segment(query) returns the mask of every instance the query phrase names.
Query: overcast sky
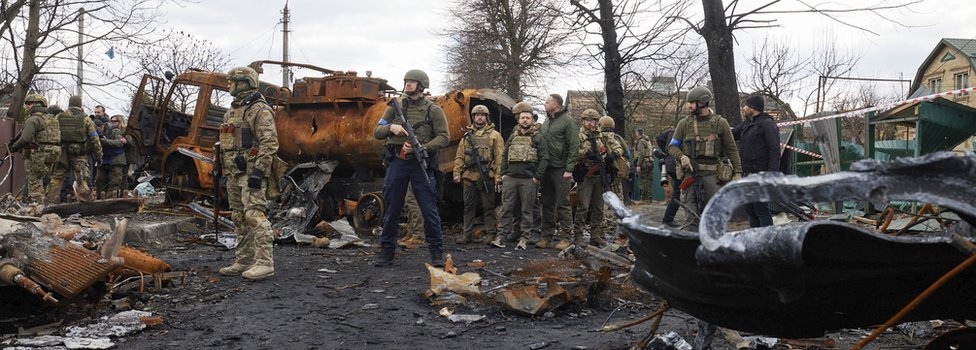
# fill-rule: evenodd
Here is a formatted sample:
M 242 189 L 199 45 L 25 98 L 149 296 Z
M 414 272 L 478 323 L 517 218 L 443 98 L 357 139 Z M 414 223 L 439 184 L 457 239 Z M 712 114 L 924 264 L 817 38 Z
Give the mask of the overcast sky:
M 291 10 L 290 52 L 292 61 L 309 63 L 336 70 L 372 71 L 374 76 L 388 79 L 393 86 L 401 87 L 403 72 L 415 68 L 425 69 L 431 77 L 432 91 L 436 94 L 445 93 L 442 39 L 437 34 L 448 22 L 446 7 L 450 0 L 381 1 L 377 0 L 339 1 L 291 0 L 288 5 Z M 835 39 L 841 49 L 854 51 L 862 57 L 854 75 L 867 77 L 912 79 L 921 62 L 942 37 L 976 39 L 976 7 L 971 0 L 928 1 L 906 10 L 887 12 L 889 17 L 912 27 L 904 28 L 865 14 L 842 16 L 843 20 L 871 29 L 880 35 L 859 31 L 817 15 L 779 15 L 777 23 L 782 27 L 737 32 L 737 66 L 740 76 L 748 72 L 744 60 L 765 37 L 789 42 L 805 55 L 814 51 L 816 44 Z M 164 7 L 164 22 L 160 28 L 173 28 L 212 42 L 230 56 L 232 66 L 243 65 L 258 59 L 281 59 L 281 11 L 285 1 L 252 1 L 208 0 Z M 564 93 L 570 89 L 602 89 L 602 78 L 597 71 L 569 72 L 553 78 L 552 92 Z M 260 79 L 280 84 L 280 70 L 271 67 Z M 885 0 L 851 0 L 833 6 L 868 6 Z M 742 0 L 739 9 L 746 9 L 766 1 Z M 777 9 L 795 8 L 796 1 L 786 0 Z M 296 70 L 295 78 L 318 74 L 307 70 Z M 697 0 L 693 14 L 700 18 L 700 4 Z M 126 103 L 119 101 L 117 107 L 121 110 Z

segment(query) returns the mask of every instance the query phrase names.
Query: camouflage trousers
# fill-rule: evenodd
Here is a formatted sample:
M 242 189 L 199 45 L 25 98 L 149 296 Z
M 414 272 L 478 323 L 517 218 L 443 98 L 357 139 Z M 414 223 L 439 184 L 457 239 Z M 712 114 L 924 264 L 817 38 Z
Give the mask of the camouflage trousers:
M 77 200 L 83 202 L 88 202 L 92 200 L 92 194 L 88 185 L 90 177 L 88 159 L 89 155 L 64 155 L 62 154 L 59 161 L 55 164 L 51 173 L 51 180 L 48 188 L 47 197 L 48 203 L 56 203 L 60 202 L 60 191 L 65 175 L 68 170 L 72 171 L 74 180 L 74 187 L 76 191 Z
M 577 192 L 578 204 L 576 210 L 574 239 L 578 240 L 582 238 L 584 233 L 584 228 L 589 224 L 591 236 L 599 236 L 601 239 L 605 233 L 604 201 L 602 195 L 605 189 L 599 176 L 587 176 L 577 187 Z
M 641 171 L 639 184 L 640 188 L 641 196 L 640 200 L 650 202 L 653 198 L 652 189 L 653 175 L 654 175 L 653 171 L 646 168 L 642 168 Z
M 28 193 L 30 201 L 37 203 L 44 203 L 45 195 L 48 192 L 44 185 L 44 178 L 49 175 L 60 157 L 61 147 L 52 145 L 42 145 L 37 149 L 31 150 L 29 155 L 26 156 L 26 162 Z M 60 182 L 57 187 L 50 186 L 56 193 L 60 187 Z
M 119 198 L 121 193 L 127 189 L 124 188 L 125 170 L 128 165 L 122 164 L 120 165 L 104 165 L 98 168 L 95 180 L 95 185 L 98 198 L 104 199 Z
M 273 267 L 273 233 L 271 225 L 266 216 L 267 206 L 266 192 L 268 183 L 267 179 L 263 180 L 260 189 L 249 188 L 247 184 L 248 174 L 241 174 L 227 176 L 227 196 L 232 212 L 231 216 L 236 228 L 238 243 L 235 251 L 236 263 L 244 265 L 252 265 Z
M 423 216 L 418 203 L 412 189 L 412 183 L 408 187 L 403 212 L 407 219 L 407 229 L 405 233 L 401 231 L 401 245 L 422 245 L 424 241 L 424 225 Z

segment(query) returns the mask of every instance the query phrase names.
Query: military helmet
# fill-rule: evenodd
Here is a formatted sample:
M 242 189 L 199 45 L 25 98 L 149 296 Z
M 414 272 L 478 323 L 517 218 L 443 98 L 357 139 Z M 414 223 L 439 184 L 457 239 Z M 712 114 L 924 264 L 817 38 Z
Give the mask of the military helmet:
M 419 88 L 425 88 L 429 87 L 429 80 L 428 76 L 424 71 L 417 69 L 412 69 L 405 73 L 404 77 L 404 81 L 411 80 L 418 81 L 420 85 Z
M 612 129 L 615 127 L 615 123 L 611 116 L 604 116 L 599 119 L 598 125 L 599 124 L 600 129 L 608 129 L 606 128 Z
M 242 81 L 246 82 L 251 88 L 258 88 L 258 73 L 254 69 L 244 66 L 232 68 L 228 73 L 228 80 L 232 83 Z
M 472 117 L 476 114 L 481 114 L 490 115 L 489 109 L 486 106 L 482 105 L 478 105 L 474 106 L 471 112 Z
M 706 105 L 710 104 L 713 98 L 712 92 L 706 87 L 702 86 L 692 88 L 687 95 L 686 102 L 698 101 Z
M 581 118 L 583 120 L 591 119 L 594 120 L 598 120 L 600 117 L 600 113 L 593 109 L 587 109 L 583 111 Z
M 48 104 L 47 98 L 42 95 L 38 94 L 31 94 L 26 97 L 25 104 L 28 103 L 40 103 L 41 105 L 46 107 Z
M 515 105 L 512 109 L 513 114 L 515 114 L 517 118 L 520 113 L 525 112 L 530 112 L 530 113 L 534 112 L 532 106 L 527 102 L 523 101 L 516 104 Z
M 69 107 L 82 107 L 82 97 L 79 95 L 71 95 L 69 99 Z

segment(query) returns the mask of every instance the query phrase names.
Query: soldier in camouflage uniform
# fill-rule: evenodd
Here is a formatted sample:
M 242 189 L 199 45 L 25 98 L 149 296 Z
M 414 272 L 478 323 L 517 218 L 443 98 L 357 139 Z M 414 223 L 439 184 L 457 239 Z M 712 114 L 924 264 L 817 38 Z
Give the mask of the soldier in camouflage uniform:
M 379 140 L 386 140 L 383 158 L 388 163 L 384 184 L 383 196 L 386 203 L 381 238 L 381 249 L 373 266 L 381 267 L 393 265 L 397 245 L 400 217 L 408 185 L 413 185 L 412 189 L 424 218 L 425 238 L 430 254 L 431 265 L 444 267 L 443 246 L 443 236 L 440 217 L 437 208 L 436 180 L 433 173 L 437 163 L 436 152 L 448 145 L 450 136 L 444 111 L 436 104 L 424 96 L 423 91 L 429 84 L 429 78 L 425 72 L 416 69 L 407 72 L 404 77 L 404 93 L 399 99 L 404 117 L 411 124 L 422 147 L 428 151 L 431 157 L 427 162 L 427 169 L 422 169 L 413 146 L 408 140 L 407 133 L 402 120 L 397 117 L 392 107 L 388 108 L 374 129 L 374 137 Z M 426 182 L 425 173 L 430 182 Z
M 494 129 L 494 124 L 488 121 L 489 111 L 485 105 L 475 105 L 471 112 L 471 124 L 460 142 L 455 155 L 453 174 L 454 183 L 462 183 L 464 203 L 463 226 L 462 237 L 456 242 L 463 245 L 470 242 L 473 231 L 477 207 L 481 205 L 484 217 L 485 233 L 483 243 L 488 243 L 497 247 L 504 247 L 501 236 L 496 237 L 495 184 L 501 182 L 501 157 L 504 150 L 504 141 L 500 133 Z M 488 179 L 483 180 L 479 171 L 479 166 L 474 159 L 473 152 L 477 152 L 481 160 L 481 166 L 485 169 Z M 469 143 L 468 133 L 473 137 L 474 147 Z M 488 184 L 487 190 L 484 182 Z
M 639 175 L 640 200 L 648 201 L 652 199 L 652 188 L 653 172 L 657 169 L 654 169 L 652 156 L 653 154 L 653 146 L 649 138 L 644 133 L 643 129 L 637 128 L 635 132 L 634 160 L 636 163 L 636 170 Z
M 693 192 L 689 187 L 686 203 L 693 208 L 703 208 L 708 201 L 718 190 L 720 186 L 716 174 L 718 164 L 723 157 L 728 157 L 732 161 L 734 172 L 734 178 L 741 178 L 742 170 L 739 154 L 731 129 L 726 119 L 712 112 L 709 106 L 712 99 L 712 93 L 706 87 L 696 87 L 688 92 L 686 106 L 690 114 L 679 121 L 677 125 L 668 148 L 668 153 L 678 161 L 677 177 L 691 176 L 693 167 L 692 160 L 689 156 L 693 151 L 689 148 L 693 146 L 700 177 L 703 183 L 705 191 L 704 203 L 696 203 Z
M 69 97 L 69 109 L 57 114 L 61 136 L 62 153 L 59 161 L 55 166 L 51 175 L 51 180 L 47 197 L 48 203 L 56 203 L 60 201 L 60 190 L 67 170 L 71 170 L 77 201 L 88 202 L 93 199 L 92 191 L 89 187 L 90 180 L 89 163 L 89 157 L 94 157 L 96 163 L 102 160 L 103 153 L 101 144 L 93 121 L 83 112 L 81 96 L 76 96 Z
M 422 213 L 413 192 L 411 183 L 408 187 L 404 205 L 404 214 L 407 220 L 407 231 L 399 241 L 398 239 L 398 245 L 402 247 L 411 249 L 425 246 L 423 225 L 424 223 Z
M 608 188 L 600 174 L 600 167 L 609 162 L 613 163 L 623 155 L 624 149 L 611 133 L 601 132 L 598 127 L 599 113 L 592 109 L 586 109 L 582 115 L 583 125 L 580 129 L 579 138 L 578 162 L 587 170 L 583 179 L 577 186 L 577 197 L 578 201 L 575 219 L 573 240 L 580 244 L 584 244 L 585 228 L 588 223 L 590 236 L 588 243 L 597 246 L 603 246 L 605 242 L 605 237 L 604 203 L 602 195 Z M 568 247 L 571 243 L 567 241 L 561 241 L 555 248 L 560 250 Z M 611 172 L 611 167 L 604 167 L 604 172 Z M 595 153 L 591 150 L 595 142 L 597 149 Z M 610 176 L 620 176 L 615 173 Z
M 599 119 L 598 123 L 602 134 L 614 138 L 623 150 L 622 157 L 617 157 L 614 161 L 614 165 L 618 173 L 613 175 L 613 181 L 610 186 L 610 190 L 623 200 L 627 200 L 624 195 L 624 191 L 622 181 L 626 178 L 626 174 L 629 173 L 630 161 L 632 154 L 630 148 L 622 137 L 614 132 L 615 124 L 614 120 L 608 116 L 604 116 Z M 624 174 L 624 176 L 619 176 L 619 174 Z
M 506 143 L 501 162 L 502 186 L 502 213 L 499 228 L 499 237 L 507 236 L 516 238 L 518 242 L 515 249 L 526 249 L 534 230 L 538 229 L 536 215 L 538 186 L 548 166 L 548 152 L 544 138 L 540 133 L 541 124 L 536 123 L 531 106 L 526 102 L 519 102 L 512 108 L 518 123 Z M 515 216 L 521 217 L 519 224 L 519 232 L 515 232 Z
M 29 115 L 25 122 L 19 137 L 11 141 L 8 145 L 10 152 L 17 152 L 23 149 L 27 149 L 24 155 L 26 159 L 27 180 L 29 197 L 32 202 L 39 204 L 44 204 L 45 195 L 47 191 L 44 185 L 44 177 L 49 174 L 61 156 L 61 148 L 60 143 L 61 139 L 59 125 L 57 117 L 47 112 L 47 99 L 43 96 L 38 94 L 28 95 L 25 101 L 25 107 L 28 111 Z M 54 188 L 56 192 L 60 186 Z
M 97 173 L 96 184 L 101 184 L 106 183 L 105 188 L 98 188 L 99 198 L 107 199 L 116 198 L 125 190 L 124 185 L 125 170 L 127 166 L 125 154 L 125 147 L 130 141 L 124 133 L 122 122 L 123 117 L 120 115 L 115 115 L 110 118 L 108 126 L 100 143 L 104 154 L 101 164 Z
M 241 274 L 243 278 L 251 280 L 263 279 L 274 275 L 273 249 L 273 232 L 267 217 L 267 193 L 272 163 L 278 148 L 278 140 L 273 111 L 258 90 L 258 73 L 249 67 L 238 67 L 230 70 L 228 77 L 231 94 L 234 98 L 231 109 L 226 112 L 220 130 L 220 148 L 224 175 L 227 179 L 227 194 L 238 239 L 234 264 L 219 270 L 222 275 L 234 275 Z

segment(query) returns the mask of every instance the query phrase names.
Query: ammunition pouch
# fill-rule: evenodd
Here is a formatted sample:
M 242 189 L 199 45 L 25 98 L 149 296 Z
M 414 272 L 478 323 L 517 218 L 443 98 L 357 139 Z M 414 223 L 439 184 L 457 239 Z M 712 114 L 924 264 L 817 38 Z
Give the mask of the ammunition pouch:
M 715 170 L 717 178 L 719 182 L 727 182 L 732 180 L 734 176 L 734 168 L 732 164 L 730 159 L 724 157 L 717 165 Z
M 242 155 L 237 155 L 234 159 L 234 163 L 238 170 L 242 172 L 246 172 L 247 170 L 247 162 L 244 156 Z
M 399 153 L 401 146 L 393 144 L 386 144 L 382 149 L 381 156 L 381 160 L 384 168 L 387 168 L 393 159 Z
M 254 144 L 254 138 L 253 129 L 245 127 L 239 129 L 240 131 L 239 139 L 241 148 L 249 149 L 247 148 L 253 148 Z

